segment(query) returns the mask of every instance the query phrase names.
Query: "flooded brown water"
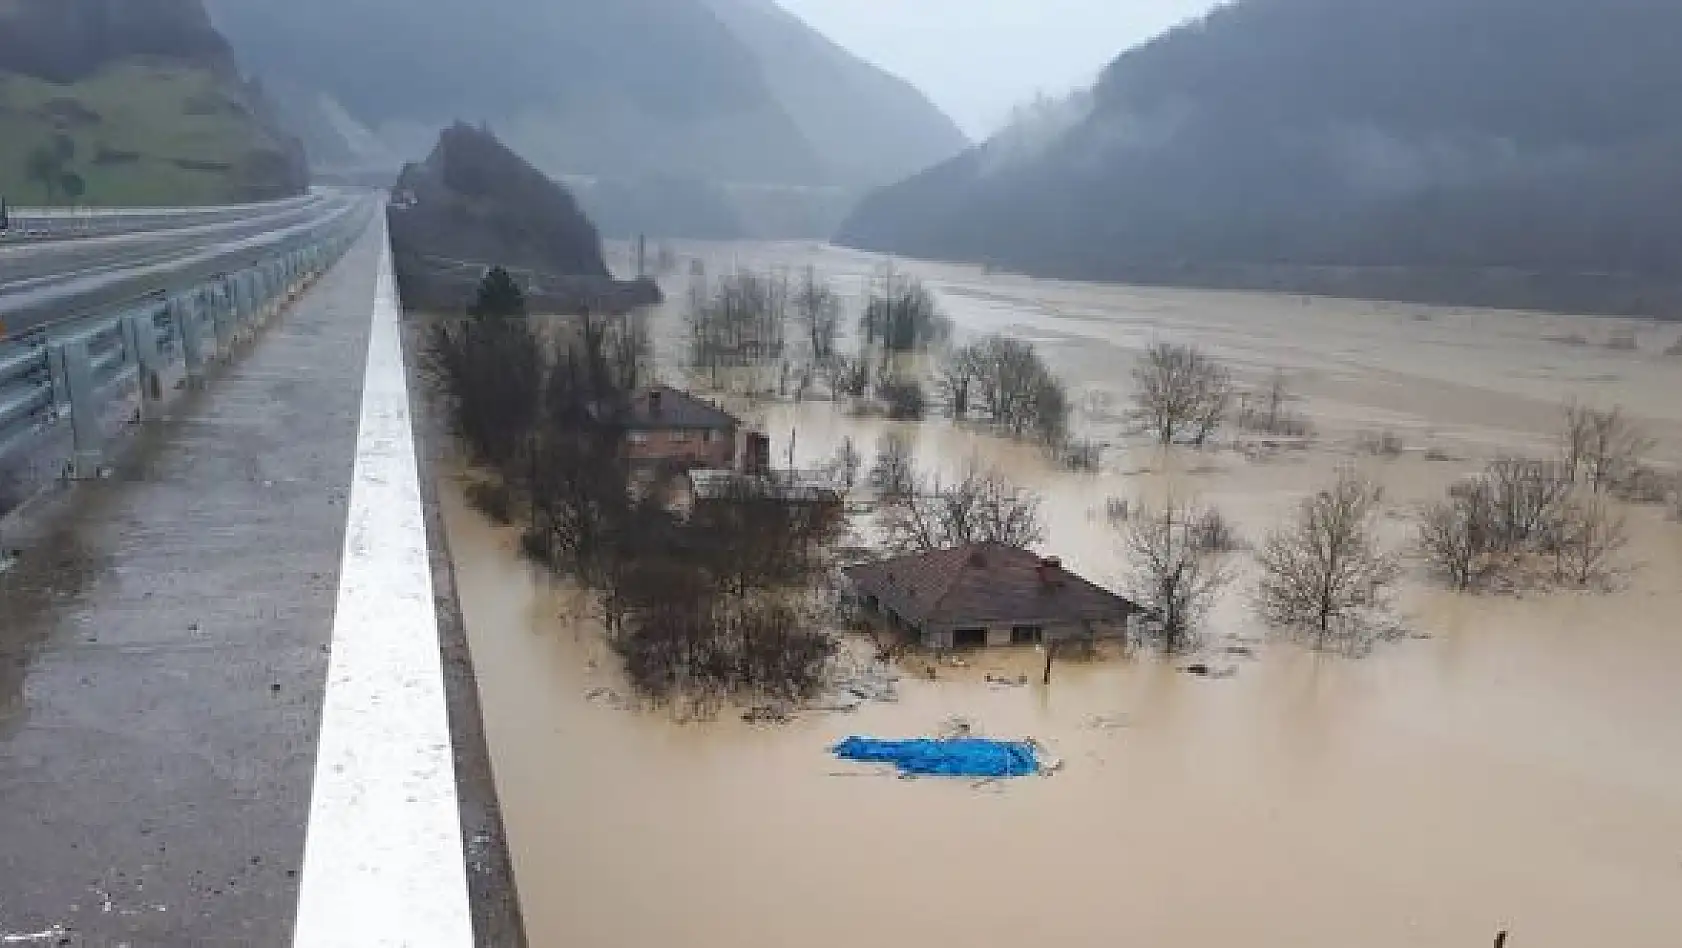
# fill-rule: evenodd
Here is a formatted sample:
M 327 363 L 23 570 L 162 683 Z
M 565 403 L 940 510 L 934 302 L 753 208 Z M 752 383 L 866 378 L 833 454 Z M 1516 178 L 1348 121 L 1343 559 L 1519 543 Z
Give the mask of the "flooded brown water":
M 707 724 L 618 709 L 586 695 L 620 680 L 578 598 L 518 562 L 511 533 L 491 527 L 446 491 L 447 521 L 529 933 L 534 946 L 907 946 L 933 943 L 1188 946 L 1480 946 L 1510 928 L 1510 946 L 1682 945 L 1682 527 L 1653 510 L 1632 511 L 1640 569 L 1619 594 L 1463 598 L 1410 581 L 1403 605 L 1419 638 L 1387 644 L 1363 661 L 1314 654 L 1269 642 L 1229 680 L 1197 680 L 1156 659 L 1060 665 L 1050 688 L 988 686 L 984 673 L 1038 670 L 1033 652 L 993 652 L 935 682 L 905 680 L 900 701 L 756 728 L 729 714 Z M 1104 498 L 1192 494 L 1223 507 L 1254 538 L 1339 463 L 1361 462 L 1389 486 L 1398 517 L 1490 453 L 1544 443 L 1559 400 L 1571 394 L 1630 405 L 1664 440 L 1663 457 L 1682 451 L 1682 361 L 1658 355 L 1675 330 L 1640 326 L 1645 352 L 1628 353 L 1547 341 L 1545 335 L 1608 332 L 1607 322 L 1287 298 L 1056 284 L 921 264 L 964 331 L 1001 329 L 1039 340 L 1053 364 L 1086 394 L 1123 391 L 1130 352 L 1154 338 L 1199 340 L 1254 374 L 1282 365 L 1298 374 L 1323 438 L 1316 450 L 1255 464 L 1230 451 L 1185 460 L 1112 452 L 1102 475 L 1053 472 L 1033 450 L 935 423 L 913 434 L 926 462 L 950 467 L 977 453 L 1047 496 L 1048 548 L 1098 581 L 1120 573 Z M 1041 738 L 1067 762 L 1059 774 L 998 785 L 892 779 L 830 760 L 824 748 L 846 734 L 926 735 L 957 714 L 996 736 Z M 808 464 L 851 435 L 867 453 L 885 423 L 810 404 L 756 410 L 783 453 L 794 433 L 796 462 Z M 715 260 L 806 262 L 861 280 L 869 259 L 820 247 L 706 247 Z M 1355 458 L 1348 439 L 1373 426 L 1399 431 L 1414 449 L 1392 462 Z M 1218 636 L 1263 641 L 1236 591 L 1212 619 Z M 1466 460 L 1428 461 L 1426 446 Z M 1106 437 L 1101 413 L 1082 422 Z

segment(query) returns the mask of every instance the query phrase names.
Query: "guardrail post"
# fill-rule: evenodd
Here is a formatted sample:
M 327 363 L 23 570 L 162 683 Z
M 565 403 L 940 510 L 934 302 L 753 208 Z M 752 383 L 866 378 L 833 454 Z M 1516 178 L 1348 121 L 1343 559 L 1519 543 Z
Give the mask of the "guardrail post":
M 69 405 L 73 442 L 73 453 L 68 475 L 72 479 L 93 479 L 99 477 L 102 463 L 104 438 L 86 341 L 78 340 L 51 344 L 49 348 L 49 362 L 55 390 L 55 400 Z
M 150 309 L 127 313 L 123 321 L 124 342 L 138 369 L 138 378 L 142 396 L 142 419 L 152 419 L 158 416 L 163 399 L 163 365 L 158 346 L 157 329 Z
M 234 341 L 234 328 L 226 294 L 219 284 L 211 284 L 204 289 L 211 315 L 218 353 L 222 358 L 228 358 L 231 354 Z
M 180 336 L 187 379 L 190 386 L 199 387 L 203 385 L 205 377 L 206 359 L 202 329 L 198 314 L 199 302 L 197 293 L 191 296 L 178 297 L 170 301 L 170 314 Z

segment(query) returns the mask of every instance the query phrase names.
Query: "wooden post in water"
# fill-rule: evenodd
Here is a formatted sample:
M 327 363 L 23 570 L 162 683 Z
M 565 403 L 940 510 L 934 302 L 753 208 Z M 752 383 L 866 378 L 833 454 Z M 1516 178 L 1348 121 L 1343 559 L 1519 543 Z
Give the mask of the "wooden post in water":
M 1055 639 L 1048 638 L 1044 640 L 1045 654 L 1046 658 L 1043 675 L 1043 685 L 1050 685 L 1055 649 L 1057 644 Z

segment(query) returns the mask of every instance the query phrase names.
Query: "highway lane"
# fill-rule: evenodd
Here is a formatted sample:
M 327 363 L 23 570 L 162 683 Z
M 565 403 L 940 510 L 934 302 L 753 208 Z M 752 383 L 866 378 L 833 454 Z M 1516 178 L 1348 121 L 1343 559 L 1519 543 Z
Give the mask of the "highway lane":
M 10 207 L 11 228 L 0 232 L 0 248 L 12 245 L 169 229 L 192 225 L 231 221 L 298 206 L 318 198 L 331 189 L 313 188 L 309 193 L 281 200 L 209 207 L 63 208 L 49 209 Z
M 41 241 L 0 247 L 0 294 L 15 288 L 16 283 L 94 267 L 114 266 L 143 261 L 160 253 L 184 247 L 205 246 L 219 240 L 235 239 L 283 226 L 318 215 L 345 199 L 341 193 L 314 195 L 308 201 L 252 211 L 237 219 L 204 222 L 181 217 L 177 226 L 112 235 Z
M 50 322 L 70 318 L 160 292 L 167 292 L 255 262 L 280 245 L 300 241 L 317 230 L 366 211 L 374 202 L 364 194 L 338 194 L 307 206 L 239 222 L 199 226 L 152 234 L 58 242 L 53 247 L 31 246 L 26 260 L 12 261 L 0 253 L 0 338 L 15 336 Z

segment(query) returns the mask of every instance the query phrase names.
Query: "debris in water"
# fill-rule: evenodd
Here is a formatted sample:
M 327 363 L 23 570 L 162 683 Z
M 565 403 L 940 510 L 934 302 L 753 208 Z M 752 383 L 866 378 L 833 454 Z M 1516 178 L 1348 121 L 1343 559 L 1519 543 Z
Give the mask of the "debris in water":
M 1041 772 L 1037 743 L 1030 741 L 1011 742 L 980 738 L 889 740 L 872 739 L 854 736 L 843 740 L 831 749 L 837 758 L 863 762 L 893 764 L 902 776 L 945 776 L 983 778 L 1002 778 L 1034 775 Z
M 749 723 L 785 724 L 792 720 L 792 712 L 788 706 L 781 704 L 764 704 L 755 706 L 743 713 L 742 719 Z
M 585 700 L 612 708 L 616 710 L 630 710 L 634 704 L 612 688 L 598 687 L 589 688 L 584 694 Z
M 978 730 L 974 722 L 970 719 L 960 715 L 955 715 L 944 720 L 936 732 L 937 739 L 950 740 L 973 736 Z
M 1122 713 L 1089 715 L 1082 724 L 1085 728 L 1093 730 L 1116 730 L 1128 726 L 1128 717 Z
M 822 696 L 809 702 L 806 706 L 809 710 L 824 712 L 848 713 L 857 711 L 863 703 L 863 699 L 850 692 Z
M 1039 765 L 1038 773 L 1042 776 L 1049 776 L 1063 769 L 1065 762 L 1062 758 L 1051 753 L 1049 748 L 1035 738 L 1030 737 L 1024 742 L 1034 749 Z
M 1237 675 L 1236 667 L 1229 666 L 1216 669 L 1205 663 L 1194 663 L 1185 666 L 1181 669 L 1184 673 L 1195 676 L 1215 680 L 1231 678 Z
M 826 709 L 848 711 L 855 710 L 860 703 L 868 701 L 893 702 L 898 700 L 897 686 L 898 676 L 885 668 L 873 665 L 856 669 L 836 678 L 836 692 L 819 700 L 824 704 L 834 706 Z
M 1019 675 L 1014 678 L 1010 678 L 988 674 L 986 678 L 987 683 L 997 686 L 1014 687 L 1022 687 L 1028 685 L 1028 678 L 1025 674 Z

